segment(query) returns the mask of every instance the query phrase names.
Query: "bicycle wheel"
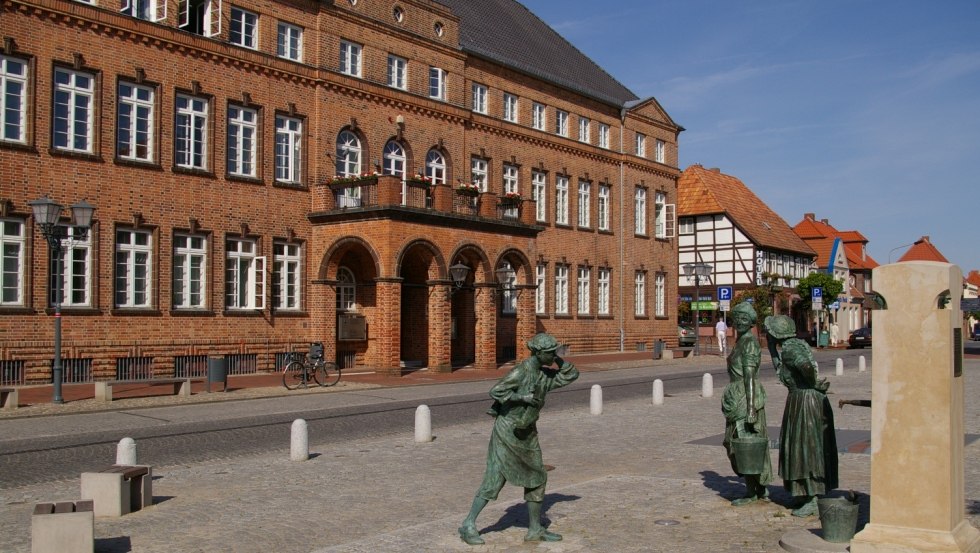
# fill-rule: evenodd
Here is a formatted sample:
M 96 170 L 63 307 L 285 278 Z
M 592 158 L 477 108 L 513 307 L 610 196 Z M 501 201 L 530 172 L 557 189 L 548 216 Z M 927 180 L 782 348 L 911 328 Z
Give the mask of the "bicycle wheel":
M 314 372 L 314 378 L 320 386 L 326 387 L 335 385 L 340 380 L 341 372 L 339 366 L 334 363 L 324 362 L 321 361 L 317 366 Z
M 282 379 L 284 387 L 290 390 L 294 390 L 303 385 L 303 375 L 306 369 L 304 364 L 297 361 L 292 361 L 284 368 Z

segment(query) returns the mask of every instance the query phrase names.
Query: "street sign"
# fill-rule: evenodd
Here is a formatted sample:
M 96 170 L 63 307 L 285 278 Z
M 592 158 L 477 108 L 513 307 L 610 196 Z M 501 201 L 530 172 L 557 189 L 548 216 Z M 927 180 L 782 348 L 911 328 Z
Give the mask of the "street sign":
M 698 301 L 694 302 L 691 302 L 691 310 L 704 311 L 713 311 L 717 309 L 717 303 L 713 301 Z
M 819 298 L 811 301 L 811 308 L 814 310 L 822 310 L 823 308 L 822 298 Z
M 818 301 L 822 301 L 822 288 L 816 287 L 811 289 L 811 298 L 814 302 Z
M 838 301 L 834 301 L 834 302 L 830 304 L 829 308 L 833 310 L 838 310 L 840 307 L 840 302 Z
M 966 299 L 961 299 L 961 311 L 980 311 L 980 298 L 970 298 Z
M 719 286 L 717 290 L 717 296 L 719 300 L 724 301 L 728 301 L 732 300 L 733 290 L 733 286 Z
M 719 303 L 719 307 L 720 311 L 727 312 L 725 311 L 730 311 L 731 306 L 731 302 L 728 300 L 721 300 Z

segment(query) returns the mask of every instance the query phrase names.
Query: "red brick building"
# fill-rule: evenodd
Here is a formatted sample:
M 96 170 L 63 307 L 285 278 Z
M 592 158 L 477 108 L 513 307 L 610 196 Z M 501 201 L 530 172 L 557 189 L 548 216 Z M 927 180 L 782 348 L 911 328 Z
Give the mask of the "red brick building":
M 469 1 L 289 0 L 1 0 L 0 218 L 2 257 L 0 296 L 0 365 L 5 385 L 51 381 L 55 285 L 61 283 L 66 381 L 194 374 L 209 356 L 226 355 L 233 373 L 276 369 L 285 352 L 322 340 L 330 360 L 394 373 L 407 364 L 442 370 L 468 364 L 486 368 L 523 354 L 523 343 L 538 331 L 550 331 L 578 352 L 619 350 L 675 337 L 676 258 L 673 206 L 676 202 L 678 127 L 654 99 L 640 100 L 518 3 L 509 0 Z M 62 255 L 55 260 L 27 203 L 45 196 L 67 206 L 83 199 L 97 207 L 90 233 L 62 241 Z M 449 267 L 466 266 L 465 279 L 454 283 Z

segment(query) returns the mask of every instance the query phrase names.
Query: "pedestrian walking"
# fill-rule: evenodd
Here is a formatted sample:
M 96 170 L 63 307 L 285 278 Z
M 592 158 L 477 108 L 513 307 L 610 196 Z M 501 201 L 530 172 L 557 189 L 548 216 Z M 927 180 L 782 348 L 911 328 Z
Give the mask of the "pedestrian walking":
M 725 355 L 727 352 L 727 337 L 728 327 L 724 317 L 721 317 L 715 326 L 716 333 L 720 355 Z

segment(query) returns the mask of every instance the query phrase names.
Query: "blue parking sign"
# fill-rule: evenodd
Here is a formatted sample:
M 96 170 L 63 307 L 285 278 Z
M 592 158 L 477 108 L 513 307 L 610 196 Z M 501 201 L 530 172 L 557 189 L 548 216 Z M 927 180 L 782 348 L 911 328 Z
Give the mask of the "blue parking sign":
M 733 286 L 719 286 L 717 290 L 717 294 L 718 300 L 723 301 L 728 301 L 732 300 L 733 290 Z
M 815 287 L 811 289 L 811 296 L 812 300 L 818 300 L 822 299 L 822 288 L 816 287 Z

